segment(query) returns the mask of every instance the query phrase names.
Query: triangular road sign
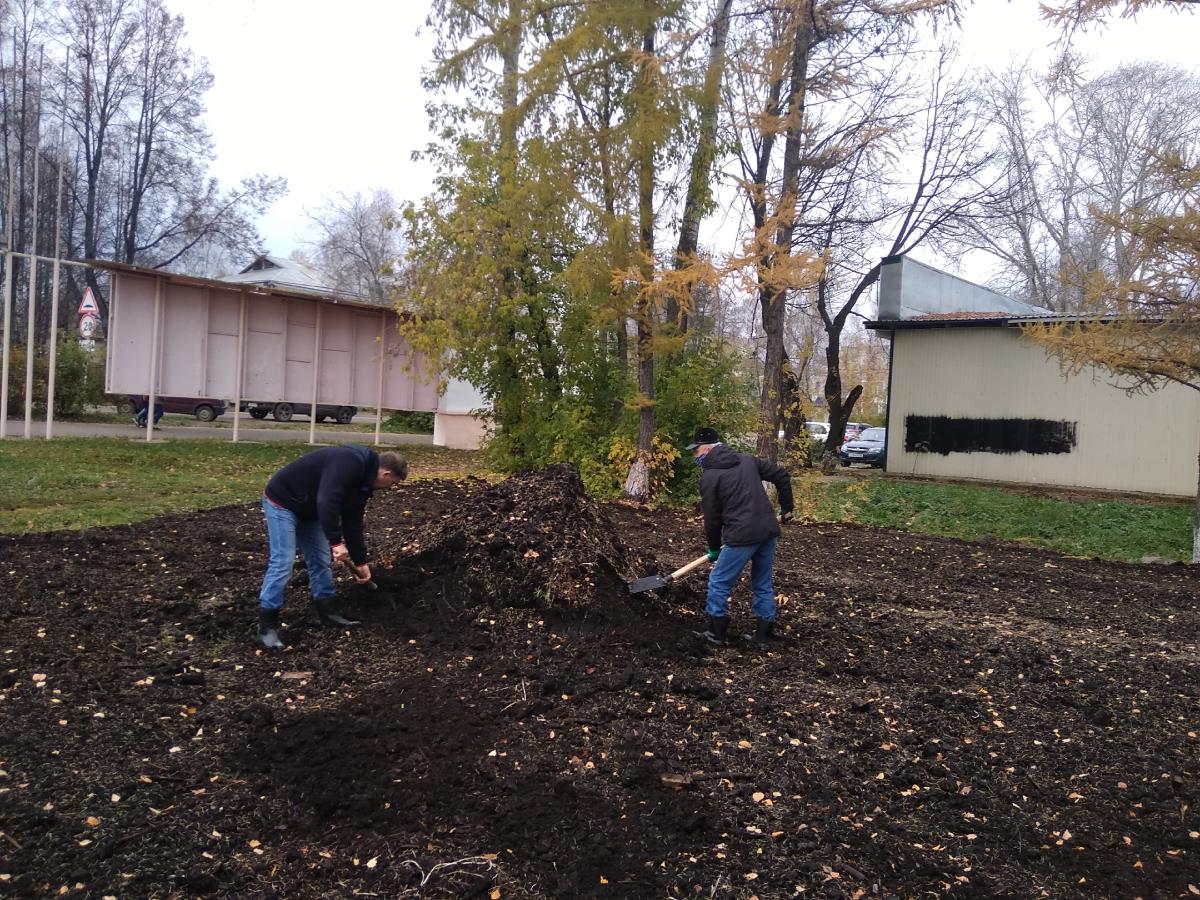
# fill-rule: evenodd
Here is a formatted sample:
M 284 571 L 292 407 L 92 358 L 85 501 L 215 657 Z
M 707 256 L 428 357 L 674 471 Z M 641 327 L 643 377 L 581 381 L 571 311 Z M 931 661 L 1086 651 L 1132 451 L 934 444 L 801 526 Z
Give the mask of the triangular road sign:
M 93 316 L 99 319 L 100 313 L 100 308 L 91 290 L 90 286 L 85 288 L 77 313 L 80 316 Z

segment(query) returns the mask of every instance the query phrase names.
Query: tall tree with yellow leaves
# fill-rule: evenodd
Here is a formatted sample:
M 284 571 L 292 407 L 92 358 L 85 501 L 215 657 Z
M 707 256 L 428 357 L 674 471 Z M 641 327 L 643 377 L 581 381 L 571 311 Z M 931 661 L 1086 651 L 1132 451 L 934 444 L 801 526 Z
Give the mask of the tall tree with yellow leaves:
M 1077 318 L 1044 326 L 1031 326 L 1027 332 L 1059 359 L 1070 374 L 1096 365 L 1117 374 L 1130 392 L 1152 391 L 1172 382 L 1200 391 L 1200 164 L 1174 153 L 1163 153 L 1158 161 L 1162 176 L 1174 184 L 1182 199 L 1176 211 L 1167 215 L 1132 207 L 1115 212 L 1094 209 L 1096 220 L 1124 236 L 1136 273 L 1126 278 L 1101 271 L 1079 272 L 1078 276 L 1086 307 Z M 1200 562 L 1200 492 L 1198 488 L 1192 562 Z
M 1179 199 L 1174 211 L 1164 212 L 1138 205 L 1107 209 L 1092 208 L 1097 221 L 1125 237 L 1132 275 L 1095 270 L 1074 274 L 1085 298 L 1083 313 L 1073 320 L 1030 329 L 1028 333 L 1059 358 L 1068 372 L 1077 372 L 1094 364 L 1121 375 L 1131 391 L 1150 391 L 1172 382 L 1200 391 L 1200 160 L 1163 147 L 1157 154 L 1157 169 Z M 1114 14 L 1132 17 L 1142 10 L 1157 7 L 1191 11 L 1197 7 L 1193 0 L 1076 0 L 1042 8 L 1047 19 L 1062 26 L 1064 38 L 1068 43 L 1075 30 Z M 1200 563 L 1200 486 L 1198 482 L 1193 531 L 1193 563 Z
M 714 279 L 711 265 L 695 251 L 695 230 L 709 203 L 706 183 L 715 141 L 713 119 L 724 51 L 721 23 L 729 20 L 731 3 L 636 0 L 587 4 L 537 0 L 434 0 L 430 21 L 440 39 L 426 85 L 449 96 L 433 109 L 441 140 L 429 151 L 440 172 L 432 195 L 407 213 L 410 236 L 406 330 L 418 349 L 448 359 L 452 373 L 476 383 L 490 402 L 496 429 L 491 446 L 501 466 L 531 466 L 569 458 L 585 467 L 622 456 L 636 431 L 635 455 L 623 480 L 628 495 L 646 497 L 656 438 L 658 374 L 683 337 L 663 332 L 665 315 L 679 321 L 690 309 L 693 292 Z M 681 207 L 684 233 L 672 258 L 663 251 L 675 206 Z M 695 186 L 683 197 L 672 189 L 685 171 Z M 705 63 L 700 61 L 702 37 L 713 33 Z M 633 348 L 628 334 L 631 320 L 638 336 Z

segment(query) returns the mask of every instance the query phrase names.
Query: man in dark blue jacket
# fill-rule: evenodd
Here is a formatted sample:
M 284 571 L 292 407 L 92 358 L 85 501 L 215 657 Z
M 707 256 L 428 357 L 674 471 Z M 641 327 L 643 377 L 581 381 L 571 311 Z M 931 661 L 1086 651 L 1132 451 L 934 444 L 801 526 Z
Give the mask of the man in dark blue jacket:
M 729 623 L 728 599 L 735 584 L 748 562 L 751 566 L 752 609 L 757 619 L 756 631 L 746 639 L 763 646 L 772 635 L 776 612 L 776 604 L 772 581 L 774 556 L 782 522 L 790 521 L 793 511 L 793 497 L 790 477 L 786 470 L 772 462 L 735 452 L 722 443 L 719 435 L 713 428 L 700 428 L 688 448 L 702 470 L 700 489 L 705 532 L 710 560 L 715 561 L 709 577 L 706 610 L 710 626 L 703 636 L 714 644 L 724 644 Z M 781 511 L 778 521 L 762 481 L 771 481 L 776 487 Z
M 284 589 L 291 578 L 297 548 L 304 557 L 315 607 L 323 624 L 343 627 L 358 624 L 340 615 L 336 610 L 332 562 L 352 562 L 356 581 L 366 584 L 372 580 L 362 528 L 365 509 L 374 489 L 391 487 L 405 480 L 408 471 L 405 459 L 392 451 L 379 454 L 361 445 L 321 448 L 294 460 L 274 474 L 266 486 L 262 502 L 269 538 L 269 561 L 259 597 L 259 644 L 270 651 L 284 648 L 279 632 Z

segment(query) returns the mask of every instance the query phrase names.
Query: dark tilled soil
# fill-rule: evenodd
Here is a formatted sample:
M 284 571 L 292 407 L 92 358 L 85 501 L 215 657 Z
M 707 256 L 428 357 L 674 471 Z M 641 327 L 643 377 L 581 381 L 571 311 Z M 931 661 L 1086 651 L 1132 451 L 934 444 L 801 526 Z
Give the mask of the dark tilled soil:
M 302 573 L 289 592 L 283 654 L 257 653 L 252 622 L 266 539 L 256 506 L 233 507 L 130 526 L 2 540 L 0 555 L 0 896 L 433 897 L 1186 897 L 1200 892 L 1198 570 L 1096 563 L 1005 544 L 975 544 L 852 526 L 789 525 L 778 552 L 781 639 L 766 653 L 742 642 L 714 652 L 701 643 L 703 575 L 664 595 L 628 596 L 625 579 L 682 564 L 703 549 L 699 518 L 682 511 L 591 506 L 568 469 L 502 483 L 417 481 L 372 501 L 367 532 L 381 566 L 378 592 L 347 585 L 344 606 L 365 623 L 351 633 L 318 628 L 306 603 Z M 735 627 L 750 624 L 744 587 L 734 596 Z

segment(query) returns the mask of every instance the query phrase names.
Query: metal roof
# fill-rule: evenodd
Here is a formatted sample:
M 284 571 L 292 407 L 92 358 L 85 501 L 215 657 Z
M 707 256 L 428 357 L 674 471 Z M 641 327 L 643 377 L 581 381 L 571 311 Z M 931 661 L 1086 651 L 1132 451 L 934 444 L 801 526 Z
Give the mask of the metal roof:
M 908 330 L 957 327 L 1020 327 L 1025 325 L 1085 322 L 1108 322 L 1112 317 L 1047 312 L 1039 315 L 1025 315 L 1001 312 L 980 312 L 965 311 L 930 314 L 910 319 L 869 321 L 864 325 L 867 329 L 881 331 Z
M 321 289 L 299 285 L 282 284 L 269 281 L 255 282 L 238 282 L 187 275 L 100 259 L 91 259 L 83 261 L 93 267 L 109 271 L 162 279 L 170 283 L 224 290 L 244 290 L 252 294 L 300 298 L 377 311 L 381 309 L 392 309 L 391 304 L 373 303 L 359 296 L 331 290 L 327 288 Z
M 318 272 L 298 261 L 264 254 L 260 254 L 245 268 L 238 273 L 222 276 L 219 280 L 235 283 L 269 283 L 329 292 L 334 290 L 324 283 Z

